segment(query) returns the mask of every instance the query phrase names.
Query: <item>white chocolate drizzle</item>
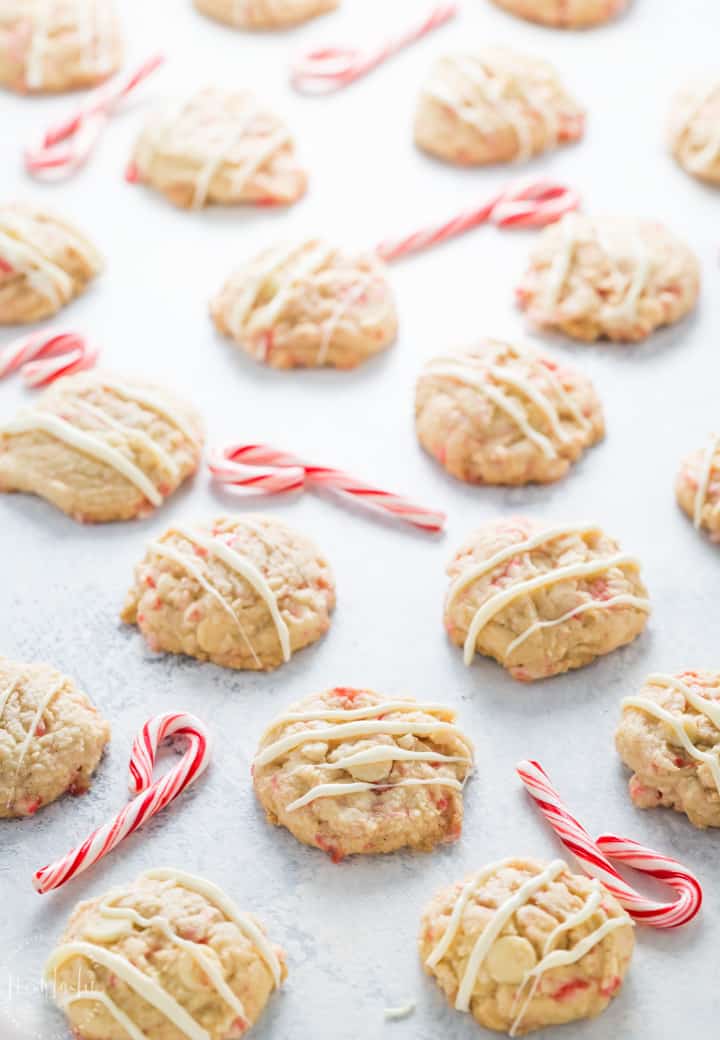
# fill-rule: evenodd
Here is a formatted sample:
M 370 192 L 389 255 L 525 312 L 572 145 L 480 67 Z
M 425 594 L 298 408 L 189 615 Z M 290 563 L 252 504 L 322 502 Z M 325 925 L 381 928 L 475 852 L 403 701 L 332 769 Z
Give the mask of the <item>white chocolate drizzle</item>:
M 649 599 L 629 594 L 619 594 L 604 600 L 593 598 L 572 608 L 558 618 L 536 621 L 529 626 L 506 647 L 504 654 L 505 662 L 509 659 L 514 650 L 537 631 L 560 625 L 592 609 L 610 610 L 614 607 L 627 606 L 649 613 L 651 608 Z
M 700 529 L 702 521 L 702 514 L 707 498 L 710 486 L 715 457 L 720 445 L 720 435 L 713 434 L 704 452 L 703 456 L 698 484 L 694 500 L 693 522 L 696 529 Z
M 472 662 L 479 633 L 503 608 L 518 597 L 567 579 L 587 577 L 614 567 L 639 568 L 639 560 L 627 554 L 615 553 L 600 559 L 592 560 L 556 567 L 546 572 L 497 590 L 477 609 L 469 626 L 464 645 L 464 662 L 468 665 Z M 447 606 L 451 604 L 459 593 L 473 582 L 494 570 L 498 566 L 518 555 L 539 547 L 556 538 L 572 534 L 582 536 L 598 531 L 593 527 L 566 527 L 543 531 L 521 542 L 513 543 L 486 560 L 469 567 L 458 576 L 448 591 Z M 529 629 L 514 640 L 506 651 L 506 659 L 510 652 L 533 632 L 549 625 L 559 624 L 575 614 L 594 607 L 608 608 L 621 605 L 617 599 L 611 600 L 594 600 L 584 604 L 580 604 L 568 613 L 547 623 L 534 622 Z M 650 611 L 649 601 L 641 597 L 631 597 L 635 602 L 626 604 Z
M 85 430 L 81 430 L 57 415 L 34 408 L 26 411 L 9 423 L 0 427 L 0 434 L 14 434 L 37 431 L 45 432 L 82 452 L 103 462 L 118 472 L 137 488 L 155 506 L 159 506 L 163 500 L 163 496 L 142 470 L 121 452 L 110 445 L 101 438 Z
M 676 715 L 647 697 L 641 696 L 629 696 L 621 701 L 621 708 L 635 708 L 663 722 L 674 734 L 686 752 L 695 760 L 708 766 L 718 793 L 720 794 L 720 732 L 717 745 L 712 751 L 703 751 L 696 747 L 688 735 L 683 718 Z M 686 702 L 707 718 L 720 731 L 720 703 L 705 697 L 693 690 L 679 678 L 663 674 L 653 674 L 647 677 L 647 684 L 675 690 L 683 696 Z
M 293 250 L 278 262 L 270 260 L 265 268 L 260 270 L 257 276 L 258 281 L 251 283 L 254 287 L 257 283 L 257 292 L 250 302 L 251 306 L 265 285 L 269 275 L 279 272 L 288 264 L 287 268 L 278 286 L 274 286 L 273 295 L 269 302 L 256 310 L 252 318 L 252 324 L 263 329 L 271 329 L 281 313 L 296 286 L 305 278 L 311 276 L 321 270 L 330 260 L 335 252 L 333 247 L 319 243 L 306 242 L 297 251 Z M 291 257 L 295 261 L 289 264 Z
M 41 296 L 49 300 L 53 307 L 58 308 L 72 296 L 74 286 L 72 278 L 65 270 L 47 256 L 33 239 L 33 223 L 23 215 L 2 210 L 0 214 L 0 256 L 5 259 L 14 271 L 20 273 L 26 278 L 29 285 Z
M 166 403 L 151 393 L 115 380 L 102 377 L 102 386 L 128 401 L 136 403 L 149 411 L 156 413 L 182 433 L 187 440 L 194 444 L 199 444 L 200 438 L 190 422 L 185 418 L 180 409 L 171 407 Z
M 720 118 L 712 122 L 706 120 L 709 130 L 708 140 L 705 146 L 694 153 L 687 149 L 683 156 L 684 163 L 693 173 L 700 174 L 707 173 L 720 156 Z M 720 90 L 720 82 L 715 80 L 701 86 L 693 103 L 689 105 L 675 130 L 674 134 L 676 141 L 689 132 L 693 121 L 700 113 L 707 103 L 712 102 Z
M 267 607 L 275 627 L 280 644 L 284 661 L 289 661 L 291 654 L 290 634 L 286 623 L 280 611 L 275 594 L 264 576 L 254 563 L 218 538 L 204 534 L 200 531 L 181 526 L 176 526 L 168 531 L 165 537 L 174 533 L 186 539 L 191 543 L 199 546 L 218 559 L 228 568 L 241 576 L 256 591 Z M 151 543 L 151 551 L 159 544 L 167 549 L 164 543 Z M 186 555 L 182 554 L 184 564 Z M 207 588 L 206 582 L 202 585 Z
M 533 153 L 534 116 L 539 114 L 550 146 L 557 142 L 559 129 L 558 116 L 543 94 L 523 72 L 521 65 L 508 52 L 495 54 L 489 52 L 484 55 L 455 55 L 451 60 L 454 71 L 479 92 L 483 102 L 490 108 L 491 113 L 483 114 L 472 100 L 459 101 L 445 83 L 441 65 L 425 89 L 426 93 L 451 109 L 460 120 L 486 134 L 493 129 L 493 115 L 497 115 L 511 126 L 517 138 L 517 151 L 513 161 L 518 162 L 528 159 Z M 517 92 L 518 97 L 508 96 L 508 88 Z
M 596 912 L 602 900 L 603 889 L 599 882 L 593 880 L 589 895 L 580 910 L 574 912 L 556 926 L 546 939 L 541 960 L 532 968 L 525 972 L 515 998 L 516 1004 L 528 982 L 533 981 L 533 985 L 511 1027 L 510 1035 L 514 1036 L 533 996 L 541 975 L 552 968 L 577 962 L 613 930 L 632 923 L 627 914 L 611 917 L 568 950 L 556 950 L 552 949 L 560 935 L 580 925 Z M 476 940 L 462 976 L 455 1001 L 455 1009 L 468 1012 L 479 973 L 495 941 L 516 912 L 528 903 L 535 894 L 552 882 L 567 868 L 565 862 L 559 859 L 551 862 L 540 872 L 521 884 L 510 896 L 495 909 L 493 915 Z M 428 967 L 435 967 L 447 953 L 460 928 L 464 910 L 471 899 L 484 883 L 499 871 L 516 863 L 514 859 L 505 859 L 491 864 L 465 883 L 456 899 L 445 931 L 425 962 Z
M 18 681 L 13 681 L 0 692 L 0 719 L 2 718 L 9 700 L 12 695 L 18 688 Z
M 179 466 L 172 457 L 161 446 L 142 430 L 125 424 L 115 419 L 100 408 L 83 398 L 78 398 L 72 402 L 73 407 L 81 414 L 89 415 L 101 425 L 117 432 L 130 443 L 135 443 L 151 455 L 160 466 L 175 480 L 179 477 Z
M 620 269 L 620 263 L 628 258 L 627 242 L 630 241 L 630 259 L 632 272 L 621 299 L 615 304 L 603 301 L 603 313 L 610 318 L 636 318 L 639 303 L 650 275 L 651 263 L 649 252 L 642 238 L 639 228 L 631 232 L 622 226 L 601 228 L 582 220 L 577 214 L 569 213 L 559 223 L 562 247 L 553 259 L 548 274 L 545 292 L 545 305 L 552 308 L 557 304 L 563 288 L 568 278 L 577 246 L 584 241 L 589 241 L 588 232 L 596 241 L 620 280 L 625 278 Z
M 61 945 L 50 957 L 44 972 L 49 980 L 68 959 L 78 956 L 104 967 L 118 976 L 135 992 L 155 1008 L 189 1040 L 210 1040 L 210 1035 L 160 983 L 136 967 L 124 956 L 107 949 L 98 943 L 78 940 Z M 243 1020 L 247 1018 L 242 1002 L 225 980 L 222 967 L 209 954 L 203 945 L 181 937 L 163 916 L 144 917 L 132 908 L 112 905 L 123 893 L 114 891 L 98 907 L 101 918 L 117 922 L 124 929 L 157 929 L 173 944 L 185 951 L 199 965 L 220 998 Z M 275 988 L 281 984 L 281 968 L 276 954 L 263 932 L 248 915 L 240 912 L 235 905 L 218 887 L 207 881 L 174 869 L 156 869 L 143 874 L 143 878 L 167 882 L 172 886 L 184 887 L 203 896 L 243 933 L 257 951 L 271 973 Z M 81 990 L 70 994 L 58 994 L 59 1002 L 64 1008 L 77 1001 L 99 1001 L 128 1033 L 132 1040 L 146 1040 L 145 1034 L 104 991 Z M 108 941 L 120 934 L 110 926 L 107 931 Z
M 44 714 L 50 704 L 65 686 L 65 679 L 58 681 L 50 689 L 42 698 L 39 703 L 21 746 L 16 769 L 16 774 L 19 774 L 20 769 L 26 755 L 35 736 Z
M 411 751 L 392 744 L 376 744 L 345 755 L 334 761 L 315 764 L 315 768 L 353 772 L 353 768 L 371 764 L 420 761 L 439 763 L 462 763 L 472 768 L 472 745 L 454 724 L 440 720 L 431 722 L 409 719 L 388 719 L 383 717 L 392 712 L 436 714 L 454 719 L 454 714 L 442 705 L 427 705 L 404 701 L 387 701 L 357 709 L 332 709 L 304 712 L 290 712 L 276 719 L 265 732 L 263 739 L 279 727 L 299 721 L 315 721 L 337 723 L 328 727 L 303 729 L 280 737 L 258 752 L 254 760 L 254 767 L 267 765 L 305 743 L 340 741 L 353 737 L 388 736 L 452 736 L 459 740 L 467 750 L 467 755 L 446 755 L 433 751 Z M 439 786 L 462 790 L 465 781 L 442 777 L 418 778 L 401 776 L 397 779 L 387 778 L 381 781 L 334 782 L 317 784 L 287 806 L 285 811 L 292 812 L 320 798 L 342 796 L 371 790 L 388 791 L 396 787 Z

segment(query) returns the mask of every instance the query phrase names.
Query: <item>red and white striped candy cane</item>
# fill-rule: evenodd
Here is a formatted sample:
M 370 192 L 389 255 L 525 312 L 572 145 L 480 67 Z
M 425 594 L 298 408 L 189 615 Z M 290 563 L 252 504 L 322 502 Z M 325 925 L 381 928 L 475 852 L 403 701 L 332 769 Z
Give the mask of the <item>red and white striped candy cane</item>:
M 61 377 L 94 367 L 99 355 L 98 347 L 88 342 L 80 333 L 44 329 L 16 339 L 0 351 L 0 379 L 19 369 L 26 384 L 30 387 L 38 387 L 46 385 Z
M 400 239 L 382 241 L 377 248 L 377 253 L 386 261 L 391 261 L 436 245 L 485 223 L 491 223 L 504 228 L 540 228 L 558 220 L 567 213 L 578 208 L 581 199 L 576 191 L 556 182 L 545 179 L 524 179 L 513 183 L 480 206 L 465 210 L 456 216 L 442 223 L 416 232 Z
M 158 53 L 147 60 L 129 76 L 108 88 L 103 88 L 95 92 L 88 103 L 61 122 L 50 127 L 42 136 L 39 143 L 25 150 L 25 168 L 33 176 L 45 176 L 52 174 L 59 176 L 72 174 L 86 162 L 109 118 L 134 89 L 158 68 L 165 60 L 163 55 Z
M 133 743 L 130 764 L 130 790 L 137 796 L 109 822 L 95 831 L 81 844 L 56 861 L 38 870 L 33 877 L 33 885 L 40 894 L 50 892 L 91 867 L 192 784 L 208 767 L 210 755 L 210 738 L 204 724 L 192 714 L 174 712 L 157 716 L 147 721 Z M 184 741 L 186 748 L 181 760 L 163 777 L 153 783 L 152 777 L 158 750 L 163 741 Z
M 298 90 L 315 93 L 326 93 L 348 85 L 372 70 L 396 53 L 452 19 L 458 13 L 457 3 L 444 3 L 435 6 L 422 20 L 375 48 L 366 50 L 345 46 L 327 46 L 314 49 L 301 55 L 291 66 L 291 81 Z
M 414 504 L 406 499 L 358 480 L 343 471 L 305 462 L 293 455 L 265 445 L 253 444 L 231 444 L 210 458 L 209 468 L 214 479 L 221 483 L 250 493 L 273 494 L 299 490 L 306 486 L 324 488 L 337 493 L 371 509 L 383 511 L 404 522 L 421 529 L 434 532 L 442 531 L 446 519 L 445 514 Z
M 629 839 L 603 833 L 595 842 L 582 825 L 567 809 L 542 766 L 536 761 L 522 761 L 515 767 L 525 787 L 563 844 L 576 857 L 585 873 L 596 878 L 611 892 L 634 919 L 657 928 L 673 928 L 686 924 L 696 916 L 702 904 L 703 894 L 699 880 L 679 862 Z M 678 899 L 667 903 L 658 902 L 643 896 L 628 884 L 611 863 L 611 859 L 627 864 L 640 872 L 662 881 L 675 890 Z

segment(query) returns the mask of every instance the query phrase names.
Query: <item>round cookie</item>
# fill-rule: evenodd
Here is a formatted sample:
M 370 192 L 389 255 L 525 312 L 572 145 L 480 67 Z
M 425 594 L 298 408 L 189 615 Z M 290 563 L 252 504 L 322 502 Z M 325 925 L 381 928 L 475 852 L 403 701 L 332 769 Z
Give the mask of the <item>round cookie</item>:
M 28 492 L 44 498 L 79 522 L 106 522 L 147 516 L 177 489 L 198 467 L 204 439 L 203 422 L 193 407 L 177 397 L 163 385 L 95 370 L 62 377 L 11 421 L 0 426 L 0 492 Z
M 196 8 L 203 13 L 226 24 L 243 29 L 280 29 L 301 23 L 336 9 L 339 5 L 340 0 L 194 0 Z
M 524 19 L 553 27 L 570 29 L 591 27 L 607 22 L 627 9 L 630 0 L 492 0 L 496 5 Z
M 114 0 L 0 0 L 0 84 L 19 92 L 57 92 L 94 86 L 104 80 L 118 69 L 122 60 L 122 40 Z
M 250 92 L 209 88 L 197 92 L 190 98 L 157 111 L 152 115 L 138 138 L 128 172 L 128 179 L 149 185 L 165 195 L 178 208 L 198 208 L 212 204 L 286 205 L 297 201 L 306 191 L 307 175 L 297 162 L 293 138 L 285 125 L 276 115 L 260 105 Z
M 445 603 L 444 622 L 452 643 L 464 647 L 464 663 L 471 664 L 475 652 L 495 659 L 516 679 L 527 681 L 553 676 L 589 664 L 592 660 L 634 640 L 645 627 L 650 608 L 636 558 L 620 551 L 618 544 L 596 527 L 570 524 L 553 526 L 521 517 L 491 521 L 473 533 L 458 551 L 447 569 L 451 580 Z
M 242 912 L 220 888 L 206 880 L 175 869 L 150 870 L 131 883 L 113 889 L 103 897 L 79 903 L 72 914 L 62 939 L 46 964 L 45 976 L 57 1005 L 65 1012 L 75 1040 L 176 1040 L 201 1037 L 205 1040 L 239 1040 L 260 1017 L 271 995 L 287 976 L 283 950 L 271 943 L 254 915 Z
M 415 402 L 416 431 L 421 445 L 453 476 L 468 483 L 515 485 L 552 482 L 563 477 L 585 449 L 604 437 L 603 409 L 590 380 L 577 371 L 528 346 L 519 346 L 495 340 L 485 340 L 475 347 L 433 359 L 426 364 L 417 382 Z
M 275 518 L 253 515 L 220 517 L 208 522 L 173 526 L 148 546 L 145 557 L 136 568 L 134 584 L 129 592 L 121 616 L 127 624 L 136 624 L 152 650 L 179 653 L 234 669 L 271 670 L 288 661 L 294 652 L 320 639 L 328 630 L 335 601 L 334 580 L 329 565 L 311 541 Z
M 628 218 L 593 218 L 573 213 L 543 231 L 531 255 L 529 267 L 517 290 L 518 303 L 535 325 L 541 328 L 558 329 L 576 340 L 593 341 L 603 337 L 611 340 L 636 342 L 645 338 L 658 327 L 676 322 L 694 307 L 699 291 L 700 277 L 698 261 L 688 247 L 658 223 Z
M 553 66 L 546 62 L 502 48 L 489 48 L 474 54 L 455 54 L 443 57 L 436 62 L 422 91 L 415 117 L 414 133 L 416 145 L 445 161 L 473 165 L 524 160 L 582 136 L 584 128 L 584 112 L 565 90 Z
M 234 273 L 211 303 L 211 315 L 219 332 L 231 338 L 254 359 L 275 368 L 316 367 L 354 368 L 393 343 L 398 327 L 393 293 L 387 280 L 385 265 L 373 254 L 350 255 L 315 238 L 265 250 Z
M 682 167 L 691 175 L 714 184 L 720 184 L 720 80 L 714 79 L 689 85 L 678 92 L 672 103 L 668 129 L 669 144 L 672 153 Z
M 599 881 L 572 872 L 562 860 L 547 862 L 513 857 L 492 864 L 458 884 L 441 889 L 426 908 L 420 921 L 419 952 L 427 973 L 433 976 L 455 1010 L 470 1013 L 481 1026 L 514 1036 L 600 1014 L 618 992 L 628 970 L 634 946 L 633 924 L 627 913 Z
M 303 699 L 272 722 L 263 735 L 252 768 L 255 791 L 271 823 L 286 827 L 301 843 L 322 849 L 338 862 L 348 855 L 388 853 L 404 847 L 428 851 L 438 844 L 459 839 L 463 817 L 462 789 L 473 765 L 473 744 L 456 725 L 455 711 L 438 704 L 423 704 L 409 698 L 387 698 L 365 689 L 335 688 Z
M 679 505 L 692 520 L 696 529 L 706 531 L 713 542 L 720 542 L 720 436 L 713 434 L 704 449 L 693 452 L 683 460 L 676 482 L 676 495 Z
M 46 665 L 18 663 L 0 656 L 0 818 L 29 816 L 66 793 L 81 794 L 88 790 L 92 776 L 110 739 L 110 727 L 87 697 L 72 680 Z
M 0 325 L 20 324 L 38 321 L 53 315 L 83 291 L 87 284 L 102 270 L 102 259 L 92 244 L 73 225 L 42 209 L 22 203 L 0 204 Z
M 639 695 L 623 698 L 621 720 L 615 736 L 616 747 L 623 761 L 633 772 L 629 785 L 630 798 L 638 808 L 668 807 L 685 814 L 697 828 L 720 827 L 720 673 L 708 671 L 685 671 L 677 675 L 653 674 L 648 677 Z

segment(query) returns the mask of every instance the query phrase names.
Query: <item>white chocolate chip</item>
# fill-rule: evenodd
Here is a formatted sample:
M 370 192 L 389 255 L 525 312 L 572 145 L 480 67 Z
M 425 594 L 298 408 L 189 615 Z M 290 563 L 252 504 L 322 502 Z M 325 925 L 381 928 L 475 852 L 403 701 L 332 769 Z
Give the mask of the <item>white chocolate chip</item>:
M 301 752 L 304 758 L 313 762 L 320 762 L 324 761 L 327 755 L 329 746 L 326 742 L 318 741 L 302 744 Z
M 351 765 L 347 766 L 347 770 L 355 779 L 368 782 L 376 782 L 386 778 L 391 771 L 393 765 L 392 761 L 379 761 L 379 762 Z
M 83 931 L 83 939 L 89 942 L 102 943 L 109 943 L 129 935 L 133 930 L 132 922 L 126 918 L 122 919 L 114 919 L 98 920 L 88 925 Z
M 499 983 L 519 983 L 524 977 L 525 973 L 534 967 L 537 962 L 537 956 L 531 943 L 523 937 L 510 935 L 501 937 L 495 941 L 487 955 L 486 962 L 487 969 L 492 978 Z

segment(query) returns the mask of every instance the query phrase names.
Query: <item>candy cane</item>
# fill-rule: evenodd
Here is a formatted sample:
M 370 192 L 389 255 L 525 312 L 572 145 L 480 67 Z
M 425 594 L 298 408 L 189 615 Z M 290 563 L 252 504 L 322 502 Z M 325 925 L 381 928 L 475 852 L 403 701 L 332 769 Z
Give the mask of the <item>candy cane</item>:
M 479 207 L 469 209 L 442 223 L 419 231 L 398 240 L 385 240 L 377 248 L 377 253 L 387 262 L 438 244 L 485 223 L 492 223 L 501 228 L 540 228 L 557 221 L 568 212 L 577 209 L 581 199 L 576 191 L 556 182 L 545 179 L 528 180 L 524 179 L 513 183 Z
M 79 333 L 44 329 L 19 338 L 0 350 L 0 379 L 19 369 L 26 384 L 30 387 L 38 387 L 49 384 L 60 377 L 91 368 L 97 361 L 100 352 L 95 345 L 91 344 Z
M 41 895 L 61 886 L 67 881 L 91 867 L 198 779 L 208 766 L 210 754 L 210 739 L 204 724 L 193 715 L 175 712 L 157 716 L 147 721 L 134 741 L 130 763 L 130 790 L 137 796 L 109 822 L 92 833 L 84 842 L 56 861 L 38 870 L 33 877 L 33 886 Z M 160 779 L 153 782 L 153 771 L 159 746 L 165 741 L 173 742 L 184 740 L 187 746 L 179 763 Z
M 342 471 L 305 462 L 294 456 L 265 445 L 251 444 L 232 444 L 212 456 L 209 462 L 210 473 L 217 482 L 249 492 L 268 495 L 301 489 L 306 486 L 325 488 L 369 508 L 386 512 L 394 517 L 420 529 L 436 532 L 442 531 L 446 519 L 445 514 L 416 505 L 406 499 L 360 481 Z
M 92 95 L 89 103 L 45 132 L 37 146 L 25 150 L 25 168 L 33 176 L 70 175 L 86 162 L 110 117 L 130 93 L 165 61 L 163 54 L 155 54 L 128 77 L 109 88 L 103 88 Z
M 458 13 L 457 3 L 445 3 L 436 6 L 420 21 L 378 47 L 368 50 L 343 46 L 328 46 L 315 49 L 300 56 L 291 66 L 291 81 L 298 90 L 315 93 L 332 91 L 348 85 L 369 72 L 399 51 L 451 20 Z
M 633 918 L 645 924 L 658 928 L 673 928 L 686 924 L 696 916 L 702 904 L 703 894 L 699 880 L 679 862 L 643 846 L 636 842 L 610 834 L 603 834 L 594 842 L 582 825 L 567 809 L 542 766 L 537 761 L 523 761 L 517 765 L 516 770 L 527 790 L 563 844 L 578 860 L 584 872 L 600 881 L 617 899 Z M 611 859 L 625 863 L 637 870 L 664 882 L 676 891 L 677 898 L 675 902 L 661 903 L 644 897 L 626 882 L 611 863 Z

